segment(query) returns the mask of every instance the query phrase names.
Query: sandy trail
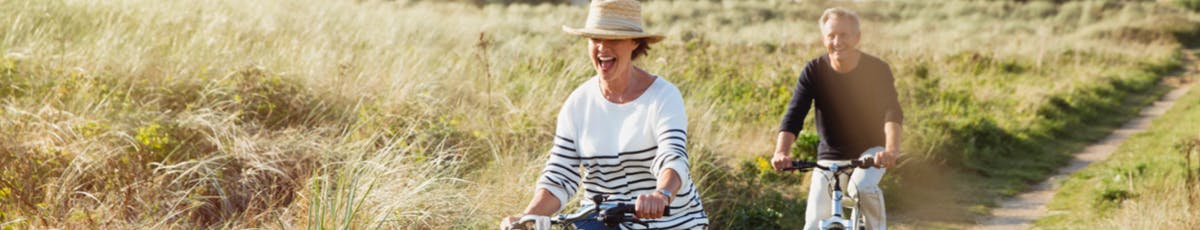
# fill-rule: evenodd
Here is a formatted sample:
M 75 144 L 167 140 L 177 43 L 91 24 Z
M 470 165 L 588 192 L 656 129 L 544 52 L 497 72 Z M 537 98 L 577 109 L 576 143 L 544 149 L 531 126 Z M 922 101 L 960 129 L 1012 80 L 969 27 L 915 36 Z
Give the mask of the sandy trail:
M 1075 153 L 1073 159 L 1065 166 L 1060 168 L 1046 180 L 1033 186 L 1029 190 L 1002 201 L 997 208 L 993 209 L 991 216 L 981 219 L 978 226 L 972 229 L 1030 229 L 1034 221 L 1048 214 L 1046 206 L 1056 192 L 1061 181 L 1071 174 L 1091 164 L 1106 159 L 1122 143 L 1129 137 L 1147 129 L 1152 120 L 1163 114 L 1173 105 L 1175 101 L 1187 92 L 1194 84 L 1186 79 L 1177 77 L 1168 77 L 1165 83 L 1176 87 L 1151 105 L 1142 109 L 1138 117 L 1129 121 L 1103 139 L 1086 147 L 1082 151 Z M 1173 75 L 1178 76 L 1195 76 L 1200 74 L 1200 66 L 1196 65 L 1196 50 L 1187 50 L 1184 56 L 1185 70 Z

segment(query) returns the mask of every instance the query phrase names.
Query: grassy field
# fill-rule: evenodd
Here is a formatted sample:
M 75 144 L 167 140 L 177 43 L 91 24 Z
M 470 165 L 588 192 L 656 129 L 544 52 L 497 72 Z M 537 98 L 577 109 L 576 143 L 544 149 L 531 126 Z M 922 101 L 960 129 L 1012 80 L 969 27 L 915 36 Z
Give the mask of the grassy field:
M 80 0 L 0 1 L 0 189 L 0 228 L 336 228 L 490 228 L 501 216 L 521 212 L 529 199 L 551 143 L 554 115 L 570 91 L 594 73 L 588 64 L 584 40 L 561 33 L 560 25 L 582 25 L 585 8 L 562 5 L 479 5 L 449 2 L 315 0 L 209 1 L 204 3 L 139 0 L 90 1 Z M 824 8 L 846 5 L 864 17 L 862 49 L 891 63 L 906 116 L 903 166 L 890 171 L 884 183 L 892 221 L 914 226 L 957 226 L 986 211 L 996 197 L 1012 194 L 1064 162 L 1070 152 L 1126 119 L 1161 90 L 1155 85 L 1160 76 L 1180 66 L 1179 48 L 1198 42 L 1200 16 L 1174 6 L 1156 3 L 877 2 L 865 3 L 766 1 L 653 1 L 643 4 L 648 29 L 669 36 L 636 64 L 675 83 L 683 93 L 690 119 L 690 161 L 712 223 L 719 228 L 783 228 L 802 224 L 804 176 L 770 172 L 765 164 L 788 94 L 805 62 L 823 53 L 815 21 Z M 811 158 L 816 136 L 806 132 L 797 153 Z
M 1152 228 L 1167 229 L 1172 228 L 1181 229 L 1194 228 L 1200 221 L 1194 218 L 1200 214 L 1200 119 L 1200 90 L 1192 89 L 1162 116 L 1154 120 L 1152 126 L 1145 132 L 1135 135 L 1123 144 L 1105 161 L 1080 171 L 1063 182 L 1062 187 L 1050 204 L 1050 210 L 1055 214 L 1038 221 L 1038 226 L 1049 229 L 1137 229 Z M 1180 77 L 1194 80 L 1200 78 L 1194 71 Z

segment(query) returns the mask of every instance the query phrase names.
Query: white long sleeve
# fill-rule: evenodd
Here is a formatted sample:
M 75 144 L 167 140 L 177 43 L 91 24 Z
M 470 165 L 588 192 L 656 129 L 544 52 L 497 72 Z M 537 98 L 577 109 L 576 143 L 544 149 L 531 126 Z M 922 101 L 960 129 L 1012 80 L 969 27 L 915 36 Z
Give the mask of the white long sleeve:
M 599 78 L 593 77 L 578 88 L 570 95 L 560 111 L 553 146 L 550 151 L 550 157 L 536 188 L 549 190 L 564 205 L 582 187 L 587 198 L 598 194 L 609 196 L 609 201 L 635 203 L 637 195 L 652 193 L 657 185 L 657 177 L 663 168 L 674 169 L 680 176 L 682 184 L 670 206 L 671 215 L 657 220 L 645 220 L 651 228 L 684 229 L 703 228 L 708 225 L 707 216 L 703 209 L 699 195 L 690 176 L 687 149 L 687 117 L 681 93 L 674 85 L 659 76 L 643 94 L 633 101 L 622 104 L 616 104 L 604 99 L 600 91 Z M 582 199 L 583 207 L 591 207 L 591 199 Z

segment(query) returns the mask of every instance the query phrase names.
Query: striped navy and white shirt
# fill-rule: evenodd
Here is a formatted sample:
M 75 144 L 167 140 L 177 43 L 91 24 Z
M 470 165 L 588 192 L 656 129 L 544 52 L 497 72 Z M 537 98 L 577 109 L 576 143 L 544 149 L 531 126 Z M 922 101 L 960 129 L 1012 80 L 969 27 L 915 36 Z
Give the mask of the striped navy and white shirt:
M 559 112 L 555 137 L 548 162 L 537 184 L 537 189 L 546 189 L 564 204 L 579 190 L 583 190 L 586 198 L 596 195 L 608 195 L 610 202 L 635 203 L 637 195 L 655 192 L 658 175 L 663 169 L 673 169 L 682 178 L 682 185 L 669 206 L 671 215 L 659 219 L 645 220 L 654 229 L 700 229 L 708 227 L 708 219 L 701 203 L 700 196 L 690 176 L 686 144 L 687 136 L 687 119 L 681 94 L 673 84 L 658 76 L 646 92 L 633 101 L 622 104 L 616 104 L 605 99 L 601 94 L 598 77 L 592 77 L 570 95 Z M 580 202 L 585 209 L 593 206 L 591 199 L 584 199 Z

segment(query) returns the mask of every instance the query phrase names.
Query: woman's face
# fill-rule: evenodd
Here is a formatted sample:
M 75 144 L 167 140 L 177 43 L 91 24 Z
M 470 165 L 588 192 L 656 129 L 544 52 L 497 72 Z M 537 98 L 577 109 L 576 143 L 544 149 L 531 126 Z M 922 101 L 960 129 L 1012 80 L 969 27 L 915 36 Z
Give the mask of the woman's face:
M 611 40 L 605 39 L 591 38 L 589 41 L 589 53 L 594 67 L 599 74 L 606 79 L 611 79 L 627 72 L 631 68 L 632 56 L 632 52 L 637 48 L 638 43 L 632 39 L 619 39 Z

